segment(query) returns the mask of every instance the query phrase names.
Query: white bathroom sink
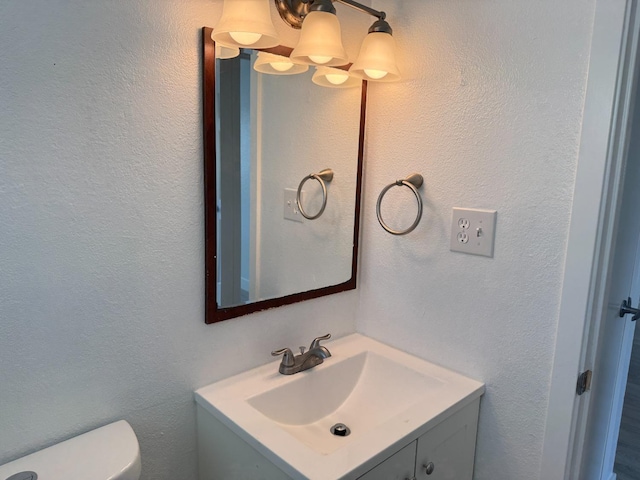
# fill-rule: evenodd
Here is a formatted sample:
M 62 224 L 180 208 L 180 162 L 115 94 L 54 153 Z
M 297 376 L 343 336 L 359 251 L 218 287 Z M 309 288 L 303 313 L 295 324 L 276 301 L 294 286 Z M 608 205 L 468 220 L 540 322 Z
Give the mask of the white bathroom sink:
M 477 398 L 485 391 L 483 384 L 360 335 L 356 334 L 325 344 L 332 354 L 324 363 L 306 371 L 287 376 L 278 373 L 278 362 L 268 364 L 200 389 L 196 393 L 197 402 L 291 477 L 336 480 L 348 474 L 363 473 L 394 451 Z M 345 424 L 352 431 L 347 437 L 334 436 L 329 430 L 337 423 Z

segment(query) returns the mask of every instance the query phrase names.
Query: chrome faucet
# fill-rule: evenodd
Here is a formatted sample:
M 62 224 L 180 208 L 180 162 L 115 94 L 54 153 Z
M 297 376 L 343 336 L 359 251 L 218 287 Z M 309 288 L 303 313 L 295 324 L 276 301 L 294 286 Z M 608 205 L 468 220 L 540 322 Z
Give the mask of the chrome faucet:
M 328 340 L 332 336 L 328 334 L 323 336 L 315 338 L 310 345 L 309 349 L 305 354 L 305 347 L 300 347 L 300 355 L 294 355 L 290 348 L 285 348 L 271 352 L 272 356 L 284 355 L 282 361 L 279 367 L 279 373 L 286 375 L 291 375 L 314 367 L 322 363 L 327 358 L 332 355 L 327 348 L 320 345 L 320 341 Z

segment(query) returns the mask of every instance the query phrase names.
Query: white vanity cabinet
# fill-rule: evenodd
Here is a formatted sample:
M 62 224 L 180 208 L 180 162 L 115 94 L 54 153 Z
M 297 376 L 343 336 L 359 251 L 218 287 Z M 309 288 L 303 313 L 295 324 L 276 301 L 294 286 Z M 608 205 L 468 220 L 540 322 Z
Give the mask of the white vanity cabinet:
M 418 437 L 409 439 L 410 443 L 391 455 L 379 464 L 373 463 L 365 474 L 349 474 L 338 478 L 342 480 L 472 480 L 477 426 L 480 399 L 479 398 L 446 418 Z M 201 480 L 286 480 L 306 478 L 314 480 L 313 476 L 291 476 L 286 474 L 236 435 L 207 412 L 198 406 L 199 459 Z M 362 467 L 355 470 L 362 472 Z
M 479 403 L 485 387 L 482 383 L 360 335 L 354 334 L 327 344 L 332 356 L 317 367 L 292 375 L 280 375 L 278 361 L 264 365 L 202 388 L 196 391 L 200 480 L 472 480 Z M 345 424 L 351 432 L 343 436 L 332 433 L 338 424 Z
M 478 399 L 450 417 L 441 422 L 395 454 L 362 476 L 357 480 L 471 480 L 473 472 L 479 402 Z

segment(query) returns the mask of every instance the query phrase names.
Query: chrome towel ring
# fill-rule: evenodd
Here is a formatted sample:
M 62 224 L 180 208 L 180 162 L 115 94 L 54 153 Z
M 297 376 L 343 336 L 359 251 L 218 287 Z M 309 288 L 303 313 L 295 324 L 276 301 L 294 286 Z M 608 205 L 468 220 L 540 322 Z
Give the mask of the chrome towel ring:
M 417 173 L 413 173 L 404 179 L 398 180 L 386 186 L 381 192 L 377 201 L 376 210 L 377 218 L 383 229 L 394 235 L 404 235 L 409 233 L 414 230 L 421 220 L 423 205 L 422 199 L 417 189 L 421 187 L 423 183 L 423 176 Z M 418 212 L 415 220 L 411 226 L 404 230 L 400 231 L 391 229 L 383 220 L 381 214 L 381 203 L 384 196 L 387 192 L 390 189 L 395 186 L 406 186 L 411 190 L 416 198 L 418 206 Z
M 325 210 L 327 202 L 327 190 L 325 182 L 331 182 L 335 173 L 330 169 L 325 169 L 318 173 L 312 173 L 303 178 L 298 187 L 297 192 L 296 201 L 299 212 L 301 213 L 303 217 L 309 220 L 313 220 L 319 218 Z M 309 215 L 304 210 L 301 201 L 301 194 L 303 186 L 308 179 L 314 179 L 319 182 L 322 188 L 323 196 L 322 205 L 319 211 L 316 215 Z

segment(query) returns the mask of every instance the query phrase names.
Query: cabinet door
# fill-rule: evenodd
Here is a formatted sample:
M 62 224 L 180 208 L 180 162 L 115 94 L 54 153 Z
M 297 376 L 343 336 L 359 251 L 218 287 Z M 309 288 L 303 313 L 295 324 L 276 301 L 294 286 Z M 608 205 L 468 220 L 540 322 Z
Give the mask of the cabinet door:
M 416 457 L 416 443 L 415 441 L 410 444 L 356 480 L 413 480 Z
M 416 480 L 472 480 L 474 462 L 479 400 L 477 400 L 427 432 L 418 439 L 416 462 Z

